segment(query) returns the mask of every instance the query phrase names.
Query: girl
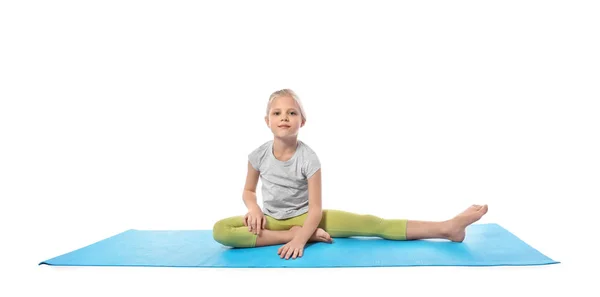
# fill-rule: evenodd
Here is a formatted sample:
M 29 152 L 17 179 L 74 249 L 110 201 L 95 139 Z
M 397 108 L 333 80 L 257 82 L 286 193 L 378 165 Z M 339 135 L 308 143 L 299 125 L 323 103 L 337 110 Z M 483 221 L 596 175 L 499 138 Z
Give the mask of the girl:
M 278 250 L 278 255 L 284 259 L 302 257 L 304 248 L 307 242 L 332 242 L 334 237 L 371 236 L 392 240 L 443 239 L 459 242 L 464 240 L 466 227 L 480 219 L 488 210 L 487 205 L 473 205 L 451 219 L 437 222 L 400 219 L 385 219 L 371 215 L 363 215 L 337 210 L 323 210 L 321 196 L 321 168 L 318 156 L 309 146 L 298 139 L 298 130 L 306 124 L 305 112 L 298 96 L 291 89 L 282 89 L 271 94 L 267 106 L 265 121 L 275 137 L 263 144 L 248 154 L 247 175 L 242 197 L 248 211 L 245 216 L 233 216 L 216 222 L 213 229 L 214 239 L 221 244 L 232 247 L 253 247 L 283 244 Z M 262 182 L 263 210 L 257 205 L 256 188 L 260 176 Z

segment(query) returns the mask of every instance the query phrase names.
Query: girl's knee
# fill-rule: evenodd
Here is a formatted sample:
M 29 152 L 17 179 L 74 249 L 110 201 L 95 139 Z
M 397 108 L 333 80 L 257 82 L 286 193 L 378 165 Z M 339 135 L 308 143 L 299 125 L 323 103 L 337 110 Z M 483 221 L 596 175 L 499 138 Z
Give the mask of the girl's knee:
M 226 219 L 223 219 L 216 222 L 213 227 L 213 239 L 218 242 L 224 245 L 228 245 L 229 241 L 228 231 L 229 227 Z
M 217 242 L 225 246 L 232 247 L 250 247 L 254 245 L 256 235 L 250 233 L 247 229 L 243 224 L 243 218 L 237 217 L 232 217 L 217 221 L 213 227 L 213 239 Z

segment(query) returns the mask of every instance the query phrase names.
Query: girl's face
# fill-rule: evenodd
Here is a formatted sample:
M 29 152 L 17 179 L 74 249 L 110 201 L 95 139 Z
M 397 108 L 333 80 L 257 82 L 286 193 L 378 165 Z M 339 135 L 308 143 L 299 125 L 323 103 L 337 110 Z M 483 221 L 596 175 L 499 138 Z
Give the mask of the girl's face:
M 288 137 L 296 137 L 300 129 L 304 124 L 301 116 L 299 107 L 294 99 L 285 95 L 284 97 L 278 97 L 271 102 L 269 113 L 265 118 L 267 125 L 271 130 L 275 136 L 283 138 Z

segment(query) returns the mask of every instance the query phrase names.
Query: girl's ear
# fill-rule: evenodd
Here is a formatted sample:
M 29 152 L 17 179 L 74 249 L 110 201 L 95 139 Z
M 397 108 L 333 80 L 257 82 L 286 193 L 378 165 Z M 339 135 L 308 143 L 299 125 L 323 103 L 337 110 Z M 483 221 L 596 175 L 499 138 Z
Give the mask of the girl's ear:
M 301 125 L 302 128 L 304 126 L 306 121 L 304 120 L 302 120 Z
M 269 125 L 269 120 L 268 116 L 264 116 L 266 117 L 264 118 L 267 125 L 268 127 Z

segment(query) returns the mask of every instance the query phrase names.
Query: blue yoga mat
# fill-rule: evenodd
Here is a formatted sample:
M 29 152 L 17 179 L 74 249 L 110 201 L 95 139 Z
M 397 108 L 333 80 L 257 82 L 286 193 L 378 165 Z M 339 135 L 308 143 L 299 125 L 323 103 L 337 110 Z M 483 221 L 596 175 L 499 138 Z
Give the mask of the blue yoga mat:
M 299 267 L 310 268 L 333 267 L 436 266 L 493 266 L 538 265 L 559 263 L 536 250 L 498 224 L 475 224 L 468 227 L 465 241 L 458 243 L 442 240 L 394 241 L 367 237 L 335 238 L 333 243 L 309 243 L 306 247 L 302 258 L 285 260 L 278 257 L 277 250 L 281 245 L 251 248 L 227 248 L 212 239 L 212 230 L 128 230 L 90 245 L 39 263 L 40 264 L 63 266 L 125 266 L 170 267 L 218 267 L 241 268 L 264 268 Z

